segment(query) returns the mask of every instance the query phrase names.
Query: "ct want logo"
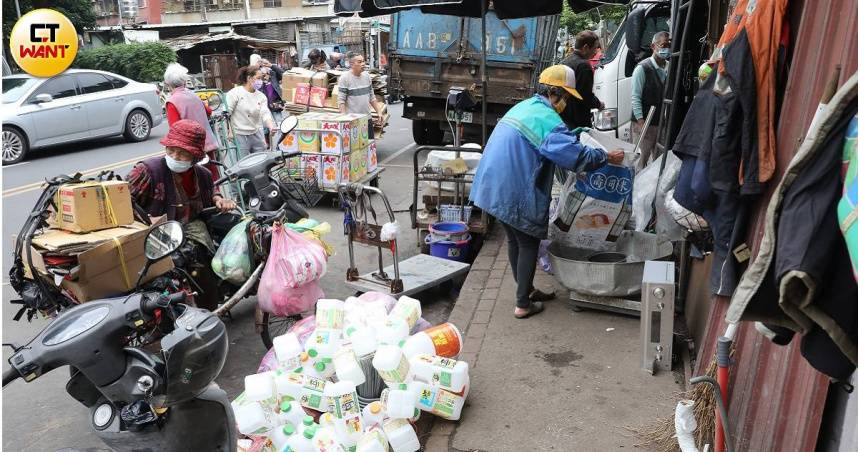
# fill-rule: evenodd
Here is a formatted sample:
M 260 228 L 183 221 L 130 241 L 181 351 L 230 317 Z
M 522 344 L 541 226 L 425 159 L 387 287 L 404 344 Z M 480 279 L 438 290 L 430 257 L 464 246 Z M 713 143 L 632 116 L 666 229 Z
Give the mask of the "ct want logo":
M 37 9 L 26 14 L 17 21 L 12 30 L 10 37 L 10 45 L 12 54 L 15 61 L 25 72 L 37 77 L 51 77 L 64 71 L 71 65 L 77 53 L 78 47 L 78 37 L 74 26 L 68 18 L 58 11 L 47 9 Z

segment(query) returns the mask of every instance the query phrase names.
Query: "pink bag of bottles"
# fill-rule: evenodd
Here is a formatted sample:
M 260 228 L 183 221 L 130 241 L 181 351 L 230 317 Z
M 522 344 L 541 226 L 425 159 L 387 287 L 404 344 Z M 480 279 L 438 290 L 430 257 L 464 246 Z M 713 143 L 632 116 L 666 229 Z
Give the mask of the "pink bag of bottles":
M 294 288 L 319 279 L 326 273 L 327 255 L 324 249 L 318 242 L 311 240 L 289 228 L 285 228 L 281 226 L 275 226 L 272 231 L 271 248 L 262 279 L 269 278 L 278 278 L 282 286 Z

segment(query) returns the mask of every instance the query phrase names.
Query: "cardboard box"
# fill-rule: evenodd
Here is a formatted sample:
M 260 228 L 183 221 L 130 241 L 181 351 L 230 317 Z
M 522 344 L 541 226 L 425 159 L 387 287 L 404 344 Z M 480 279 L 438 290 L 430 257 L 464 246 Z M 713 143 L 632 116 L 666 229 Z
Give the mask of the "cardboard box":
M 320 145 L 323 154 L 331 154 L 338 155 L 348 153 L 357 148 L 357 143 L 351 140 L 352 127 L 357 127 L 357 121 L 347 114 L 326 114 L 324 118 L 320 120 L 320 128 L 331 132 L 322 132 Z
M 322 162 L 323 156 L 320 154 L 302 154 L 301 158 L 301 162 L 304 180 L 311 180 L 315 179 L 322 186 Z
M 350 155 L 350 169 L 349 173 L 350 181 L 357 182 L 367 174 L 367 149 L 357 149 L 359 150 L 352 151 Z
M 53 226 L 72 232 L 89 232 L 131 224 L 134 220 L 129 186 L 127 182 L 114 180 L 97 183 L 89 183 L 73 184 L 61 186 L 58 192 L 56 202 L 58 212 L 53 218 Z
M 89 249 L 77 255 L 78 265 L 60 284 L 62 288 L 67 290 L 82 302 L 123 294 L 133 290 L 140 272 L 147 262 L 144 252 L 144 243 L 150 227 L 136 221 L 129 225 L 82 234 L 77 234 L 55 229 L 51 229 L 33 239 L 34 265 L 39 274 L 48 274 L 41 257 L 37 260 L 34 255 L 43 252 L 61 252 L 79 246 L 90 246 Z M 165 258 L 152 265 L 142 281 L 147 282 L 173 268 L 172 258 Z
M 367 173 L 371 173 L 378 168 L 377 152 L 376 141 L 371 139 L 369 145 L 367 149 Z
M 313 86 L 310 88 L 309 99 L 309 105 L 316 107 L 324 107 L 327 98 L 328 92 L 327 87 L 319 87 Z
M 339 183 L 348 183 L 350 180 L 350 156 L 347 154 L 339 156 L 329 155 L 323 155 L 322 180 L 323 187 L 328 188 L 336 188 Z M 336 180 L 339 174 L 340 179 Z
M 298 132 L 291 132 L 286 135 L 279 145 L 280 150 L 287 153 L 297 152 L 299 151 L 298 146 Z
M 284 91 L 295 88 L 301 83 L 306 83 L 312 86 L 324 87 L 327 88 L 328 84 L 328 74 L 325 72 L 316 72 L 301 68 L 294 68 L 284 72 L 281 83 L 281 87 Z
M 360 133 L 359 140 L 359 148 L 366 149 L 369 145 L 369 135 L 370 119 L 370 115 L 362 115 L 359 119 L 359 129 Z
M 311 89 L 309 83 L 299 83 L 295 89 L 294 103 L 301 105 L 310 105 L 310 101 Z
M 338 98 L 338 85 L 334 85 L 325 102 L 324 108 L 328 108 L 339 109 Z
M 298 150 L 303 153 L 320 153 L 320 147 L 319 132 L 298 132 Z M 298 125 L 298 129 L 318 129 L 320 125 L 319 122 L 319 118 L 320 114 L 315 112 L 311 112 L 309 113 L 305 113 L 299 116 Z

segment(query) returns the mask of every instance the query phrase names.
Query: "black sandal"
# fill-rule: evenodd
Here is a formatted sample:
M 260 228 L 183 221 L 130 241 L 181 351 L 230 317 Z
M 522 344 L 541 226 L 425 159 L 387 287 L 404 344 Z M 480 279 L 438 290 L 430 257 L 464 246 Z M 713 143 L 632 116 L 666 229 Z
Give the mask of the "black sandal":
M 542 302 L 532 302 L 528 312 L 521 314 L 513 314 L 518 319 L 525 319 L 541 312 L 545 309 Z
M 540 291 L 539 289 L 535 289 L 530 293 L 529 298 L 530 300 L 536 302 L 541 302 L 548 301 L 552 300 L 556 298 L 556 292 L 552 291 L 548 293 Z

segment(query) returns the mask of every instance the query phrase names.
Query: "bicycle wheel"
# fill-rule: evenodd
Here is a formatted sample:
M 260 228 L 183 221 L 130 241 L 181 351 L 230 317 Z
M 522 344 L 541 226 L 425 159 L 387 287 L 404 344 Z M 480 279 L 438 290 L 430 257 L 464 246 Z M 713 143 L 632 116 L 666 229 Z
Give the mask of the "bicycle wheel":
M 292 326 L 302 318 L 300 315 L 287 316 L 285 317 L 275 316 L 266 312 L 263 315 L 260 335 L 266 350 L 270 349 L 273 345 L 273 338 L 287 333 Z

